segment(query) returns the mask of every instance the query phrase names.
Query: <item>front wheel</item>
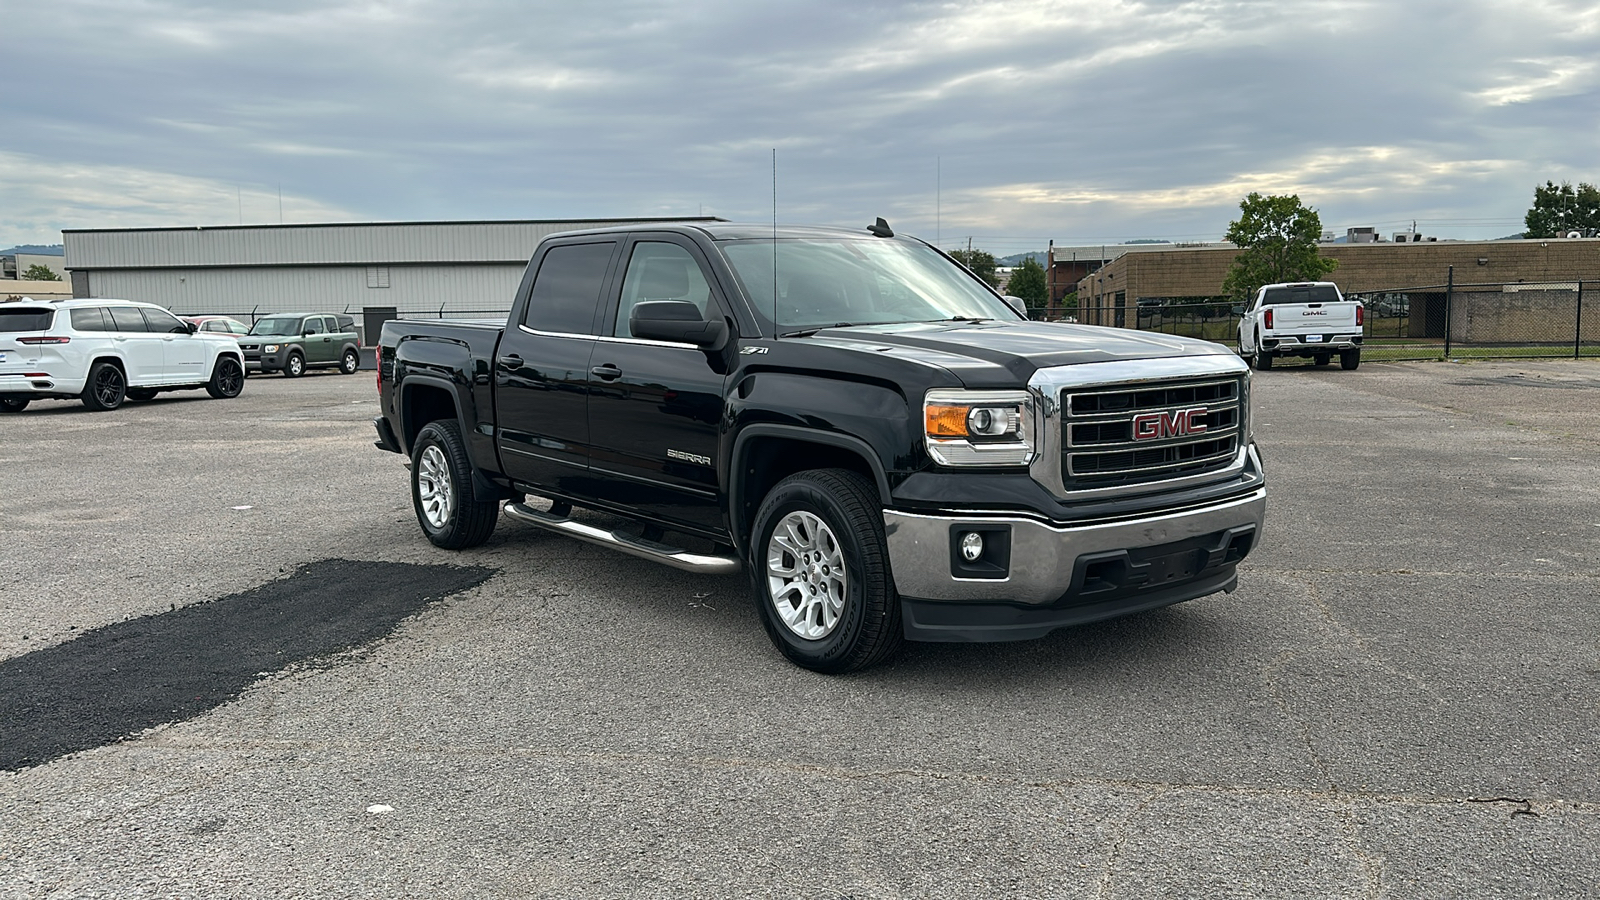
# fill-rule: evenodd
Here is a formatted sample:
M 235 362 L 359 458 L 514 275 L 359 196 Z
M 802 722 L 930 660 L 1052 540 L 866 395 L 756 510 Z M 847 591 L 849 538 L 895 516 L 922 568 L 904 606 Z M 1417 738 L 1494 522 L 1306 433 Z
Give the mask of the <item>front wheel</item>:
M 158 393 L 156 390 L 147 388 L 129 388 L 126 392 L 127 400 L 142 402 L 150 400 L 156 397 Z
M 899 601 L 889 567 L 881 505 L 872 484 L 858 473 L 840 468 L 800 472 L 779 482 L 764 499 L 756 515 L 753 532 L 751 568 L 761 622 L 776 647 L 795 665 L 832 675 L 867 668 L 888 658 L 899 646 L 903 638 Z
M 126 379 L 122 370 L 114 363 L 107 361 L 95 362 L 90 370 L 85 388 L 80 396 L 83 404 L 91 410 L 100 411 L 114 410 L 122 405 L 127 395 Z
M 357 351 L 353 349 L 347 349 L 344 354 L 341 361 L 340 372 L 345 375 L 352 375 L 356 373 L 359 367 L 359 356 Z
M 230 399 L 239 396 L 242 390 L 245 377 L 243 368 L 237 360 L 229 355 L 217 358 L 211 377 L 206 386 L 207 391 L 214 399 Z
M 1340 355 L 1341 368 L 1345 370 L 1356 370 L 1360 363 L 1361 350 L 1357 349 L 1356 350 L 1342 351 Z
M 492 536 L 499 514 L 499 501 L 477 501 L 473 496 L 471 467 L 458 424 L 447 420 L 430 422 L 421 430 L 413 447 L 411 477 L 414 506 L 419 523 L 430 541 L 441 548 L 455 550 L 481 545 Z
M 305 364 L 303 356 L 298 353 L 291 353 L 287 358 L 283 370 L 285 377 L 299 377 L 305 373 Z
M 30 404 L 30 399 L 24 398 L 7 398 L 5 399 L 0 399 L 0 412 L 7 413 L 17 413 L 22 411 Z

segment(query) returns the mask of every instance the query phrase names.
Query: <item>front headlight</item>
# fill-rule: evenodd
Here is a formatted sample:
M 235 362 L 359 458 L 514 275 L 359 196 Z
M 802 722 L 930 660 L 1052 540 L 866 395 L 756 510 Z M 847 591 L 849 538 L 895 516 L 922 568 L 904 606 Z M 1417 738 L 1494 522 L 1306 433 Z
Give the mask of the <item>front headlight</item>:
M 263 347 L 263 352 L 268 354 L 275 353 L 280 349 L 280 345 L 276 344 L 268 344 Z
M 1030 464 L 1034 455 L 1033 417 L 1027 391 L 978 391 L 940 389 L 929 391 L 925 398 L 925 442 L 930 457 L 939 464 L 950 466 L 1017 466 Z

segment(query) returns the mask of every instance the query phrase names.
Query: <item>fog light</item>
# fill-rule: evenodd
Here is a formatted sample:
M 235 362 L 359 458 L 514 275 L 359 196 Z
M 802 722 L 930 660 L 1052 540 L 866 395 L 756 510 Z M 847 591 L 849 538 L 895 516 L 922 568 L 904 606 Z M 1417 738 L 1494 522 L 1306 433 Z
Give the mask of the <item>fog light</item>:
M 982 536 L 976 532 L 967 532 L 960 540 L 960 550 L 963 557 L 968 563 L 978 562 L 983 553 L 984 543 Z

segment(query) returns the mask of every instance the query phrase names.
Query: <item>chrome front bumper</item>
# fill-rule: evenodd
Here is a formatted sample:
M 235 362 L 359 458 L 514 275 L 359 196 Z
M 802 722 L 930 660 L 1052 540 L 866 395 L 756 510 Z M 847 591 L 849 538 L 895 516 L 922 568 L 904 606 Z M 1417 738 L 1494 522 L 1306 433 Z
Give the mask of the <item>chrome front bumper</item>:
M 917 640 L 952 641 L 1018 640 L 1039 637 L 1059 627 L 1138 612 L 1234 588 L 1236 563 L 1260 542 L 1267 496 L 1263 486 L 1246 495 L 1202 507 L 1133 519 L 1080 526 L 1056 525 L 1021 515 L 931 515 L 890 510 L 885 512 L 887 542 L 907 638 Z M 1009 533 L 1009 560 L 1002 577 L 963 577 L 956 574 L 954 536 L 973 529 Z

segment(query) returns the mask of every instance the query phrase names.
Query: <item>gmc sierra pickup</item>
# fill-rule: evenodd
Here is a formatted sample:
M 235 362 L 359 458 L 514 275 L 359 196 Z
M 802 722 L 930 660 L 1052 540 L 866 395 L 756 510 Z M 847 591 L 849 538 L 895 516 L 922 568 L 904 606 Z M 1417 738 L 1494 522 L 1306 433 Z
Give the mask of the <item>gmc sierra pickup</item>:
M 1317 366 L 1328 365 L 1334 352 L 1339 354 L 1342 368 L 1348 370 L 1358 369 L 1363 341 L 1364 306 L 1357 301 L 1346 301 L 1335 284 L 1330 282 L 1268 284 L 1259 289 L 1242 316 L 1239 326 L 1240 355 L 1255 362 L 1257 369 L 1269 369 L 1277 356 L 1311 357 Z
M 761 621 L 776 647 L 797 665 L 828 673 L 860 669 L 886 659 L 903 641 L 992 641 L 1036 638 L 1066 626 L 1147 610 L 1235 588 L 1237 565 L 1260 540 L 1265 502 L 1264 474 L 1251 434 L 1249 369 L 1221 344 L 1122 329 L 1030 322 L 963 266 L 921 241 L 897 235 L 881 220 L 864 231 L 709 224 L 619 227 L 553 235 L 538 245 L 505 322 L 396 320 L 384 324 L 379 344 L 377 447 L 408 456 L 415 512 L 424 535 L 441 548 L 463 549 L 488 541 L 502 511 L 515 520 L 687 570 L 720 574 L 748 571 Z

